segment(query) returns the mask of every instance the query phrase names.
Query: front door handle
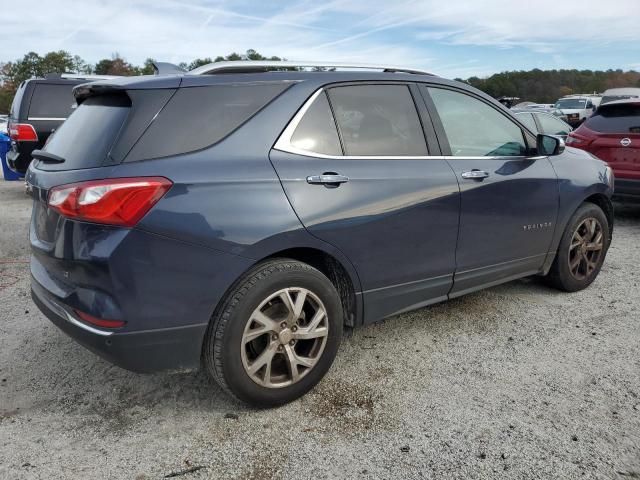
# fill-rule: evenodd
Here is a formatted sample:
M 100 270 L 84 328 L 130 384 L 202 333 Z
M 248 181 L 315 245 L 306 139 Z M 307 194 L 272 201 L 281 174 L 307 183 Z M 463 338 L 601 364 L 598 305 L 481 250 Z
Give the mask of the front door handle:
M 319 184 L 332 186 L 336 186 L 340 184 L 348 182 L 350 179 L 346 176 L 335 173 L 327 173 L 329 172 L 319 175 L 307 176 L 306 181 L 310 184 Z
M 488 172 L 476 169 L 473 169 L 473 170 L 461 173 L 462 178 L 467 179 L 479 180 L 483 180 L 485 178 L 489 177 L 489 173 Z

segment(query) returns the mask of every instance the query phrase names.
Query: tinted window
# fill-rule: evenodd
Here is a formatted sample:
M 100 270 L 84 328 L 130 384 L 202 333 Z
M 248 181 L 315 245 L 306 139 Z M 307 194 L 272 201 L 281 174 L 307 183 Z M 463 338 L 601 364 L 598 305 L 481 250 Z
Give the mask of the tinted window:
M 524 140 L 522 131 L 519 126 L 497 110 L 485 103 L 468 95 L 449 90 L 434 88 L 428 88 L 441 120 L 451 149 L 452 155 L 457 156 L 518 156 L 525 155 L 527 150 Z
M 552 116 L 543 114 L 537 114 L 538 121 L 541 125 L 542 133 L 549 135 L 567 135 L 572 130 L 568 125 Z
M 217 143 L 249 119 L 270 101 L 287 88 L 290 84 L 280 82 L 271 84 L 256 84 L 222 85 L 182 88 L 178 90 L 127 156 L 126 161 L 131 161 L 176 155 L 199 150 Z
M 340 130 L 346 155 L 385 156 L 424 156 L 428 154 L 425 140 L 420 121 L 409 88 L 404 85 L 364 85 L 360 86 L 335 87 L 329 90 L 329 96 L 337 124 Z
M 301 120 L 293 134 L 290 141 L 291 145 L 297 148 L 308 151 L 329 155 L 342 155 L 342 151 L 333 116 L 325 93 L 323 91 L 314 101 Z
M 607 104 L 606 107 L 598 109 L 596 113 L 586 121 L 586 127 L 592 130 L 605 133 L 640 133 L 640 104 Z
M 530 113 L 518 113 L 516 116 L 522 123 L 534 133 L 537 133 L 537 126 L 534 119 L 532 114 Z
M 128 114 L 130 102 L 127 96 L 106 96 L 92 97 L 83 102 L 56 131 L 50 138 L 45 150 L 66 159 L 64 163 L 50 163 L 38 162 L 38 168 L 45 170 L 66 170 L 96 167 L 102 165 Z
M 72 91 L 75 85 L 71 84 L 65 85 L 41 84 L 36 84 L 31 99 L 28 116 L 39 118 L 65 118 L 69 116 L 76 104 Z

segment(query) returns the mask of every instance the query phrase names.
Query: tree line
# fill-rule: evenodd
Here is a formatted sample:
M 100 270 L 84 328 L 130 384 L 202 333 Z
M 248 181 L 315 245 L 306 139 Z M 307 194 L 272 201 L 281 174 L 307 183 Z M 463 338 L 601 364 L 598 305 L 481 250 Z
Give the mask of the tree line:
M 523 101 L 533 101 L 537 103 L 553 103 L 559 98 L 566 95 L 580 93 L 601 93 L 609 88 L 628 87 L 640 87 L 640 72 L 635 71 L 611 70 L 602 71 L 566 69 L 556 70 L 546 70 L 535 69 L 528 71 L 514 71 L 498 73 L 486 78 L 472 77 L 466 80 L 456 79 L 467 83 L 496 98 L 503 96 L 512 97 L 518 97 Z
M 466 79 L 455 79 L 469 84 L 496 98 L 503 96 L 515 97 L 540 103 L 552 103 L 562 96 L 574 93 L 585 93 L 602 92 L 608 88 L 625 87 L 640 87 L 640 72 L 617 70 L 596 71 L 590 70 L 546 70 L 534 69 L 529 71 L 514 71 L 498 73 L 485 78 L 473 77 Z M 26 53 L 21 59 L 0 63 L 0 114 L 7 114 L 16 90 L 22 81 L 32 77 L 43 77 L 49 73 L 69 73 L 131 76 L 155 73 L 152 64 L 155 59 L 149 58 L 141 65 L 136 66 L 128 62 L 117 53 L 94 64 L 88 63 L 79 56 L 61 50 L 46 53 L 43 57 L 35 52 Z M 188 63 L 183 62 L 178 65 L 187 71 L 209 63 L 221 61 L 252 60 L 283 60 L 278 56 L 266 57 L 251 48 L 242 54 L 234 53 L 224 56 L 197 58 Z
M 149 75 L 154 73 L 153 58 L 147 58 L 142 65 L 137 66 L 130 63 L 117 53 L 94 64 L 88 63 L 79 56 L 60 49 L 60 51 L 47 52 L 43 57 L 35 52 L 29 52 L 20 59 L 14 61 L 0 62 L 0 114 L 7 114 L 16 91 L 21 82 L 32 77 L 43 77 L 48 74 L 55 73 L 65 73 L 132 76 L 137 75 Z M 177 65 L 186 70 L 190 70 L 209 63 L 223 61 L 252 60 L 271 60 L 278 61 L 283 59 L 276 56 L 266 57 L 249 48 L 244 54 L 234 53 L 224 56 L 197 58 L 190 62 L 182 62 Z

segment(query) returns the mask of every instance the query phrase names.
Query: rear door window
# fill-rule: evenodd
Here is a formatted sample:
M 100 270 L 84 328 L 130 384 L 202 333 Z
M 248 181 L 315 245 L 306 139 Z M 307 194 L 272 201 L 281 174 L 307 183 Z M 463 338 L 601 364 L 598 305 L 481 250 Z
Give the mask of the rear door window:
M 331 88 L 328 93 L 332 108 L 342 139 L 345 155 L 356 156 L 424 156 L 428 155 L 424 134 L 416 108 L 409 87 L 405 85 L 357 85 Z
M 130 99 L 124 95 L 104 95 L 89 98 L 82 103 L 56 131 L 50 138 L 45 150 L 66 159 L 61 163 L 51 163 L 38 161 L 37 168 L 44 170 L 65 170 L 89 168 L 101 166 L 104 162 L 130 110 Z
M 43 119 L 64 119 L 68 117 L 76 106 L 76 102 L 72 92 L 75 85 L 71 84 L 60 85 L 52 84 L 41 84 L 39 83 L 35 85 L 30 104 L 28 116 L 30 120 Z
M 288 87 L 290 83 L 276 82 L 256 84 L 232 84 L 197 87 L 184 87 L 179 89 L 126 157 L 125 161 L 133 161 L 178 155 L 203 149 L 220 141 L 243 124 Z
M 571 129 L 568 125 L 561 121 L 550 115 L 542 114 L 537 114 L 537 117 L 542 129 L 542 133 L 549 135 L 568 135 Z
M 446 89 L 429 87 L 428 91 L 434 103 L 449 143 L 452 155 L 465 157 L 474 156 L 522 156 L 526 154 L 527 148 L 521 128 L 514 122 L 494 108 L 479 99 L 463 93 Z
M 592 130 L 604 133 L 640 133 L 640 103 L 632 103 L 630 104 L 608 104 L 604 107 L 600 108 L 595 114 L 586 121 L 586 127 Z
M 529 113 L 518 113 L 517 116 L 518 120 L 519 120 L 534 133 L 537 133 L 538 129 L 538 128 L 533 117 L 533 114 Z
M 335 123 L 327 97 L 323 90 L 313 102 L 300 121 L 291 138 L 290 143 L 294 148 L 306 151 L 328 155 L 337 156 L 342 155 L 342 151 Z

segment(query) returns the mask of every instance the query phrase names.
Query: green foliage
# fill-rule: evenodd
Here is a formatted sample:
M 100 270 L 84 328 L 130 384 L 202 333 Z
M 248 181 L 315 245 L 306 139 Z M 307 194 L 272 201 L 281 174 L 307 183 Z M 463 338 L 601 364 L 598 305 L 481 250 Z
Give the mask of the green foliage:
M 140 68 L 134 66 L 129 63 L 116 52 L 113 54 L 111 59 L 105 59 L 101 60 L 95 65 L 94 72 L 95 74 L 104 75 L 113 75 L 128 76 L 140 74 Z M 145 65 L 142 69 L 146 68 L 146 61 Z M 148 62 L 151 59 L 147 59 Z

